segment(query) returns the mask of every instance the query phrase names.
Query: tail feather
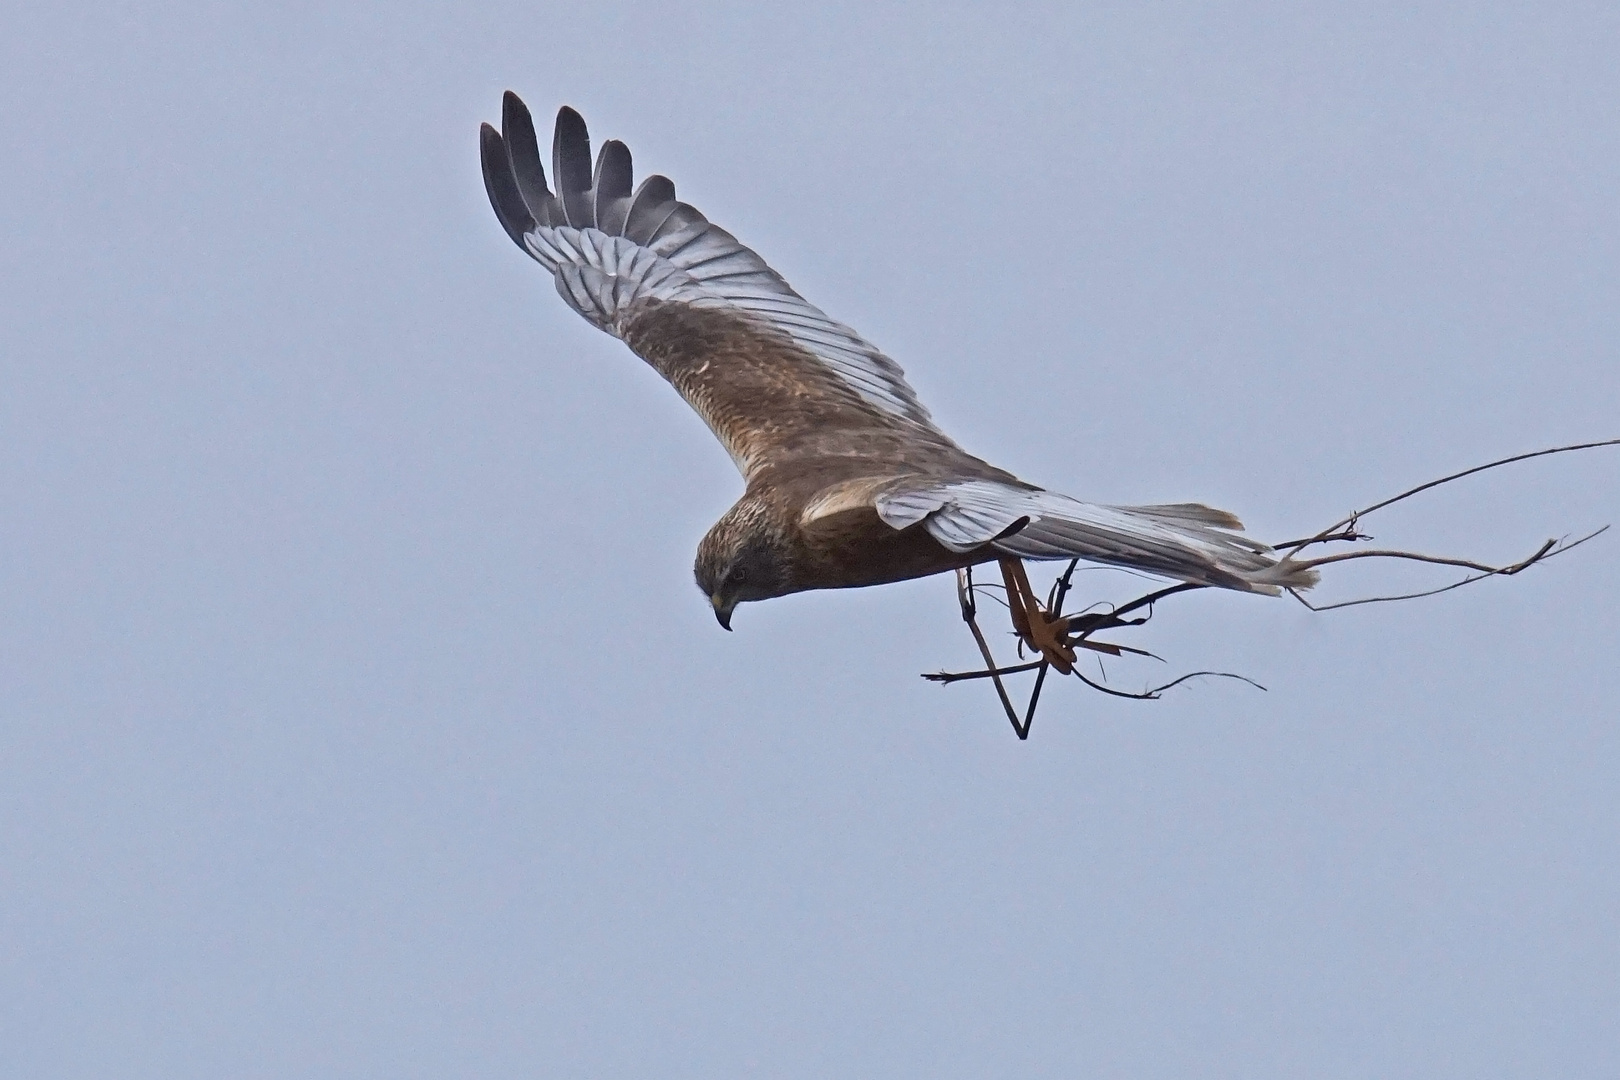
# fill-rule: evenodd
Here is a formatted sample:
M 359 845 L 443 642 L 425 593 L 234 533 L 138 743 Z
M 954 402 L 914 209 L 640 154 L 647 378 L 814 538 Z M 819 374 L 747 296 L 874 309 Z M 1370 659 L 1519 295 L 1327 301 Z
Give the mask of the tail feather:
M 1176 522 L 1186 522 L 1240 532 L 1245 526 L 1234 514 L 1198 503 L 1167 504 L 1137 505 L 1129 508 L 1136 512 Z
M 959 479 L 891 489 L 874 500 L 881 518 L 896 529 L 920 522 L 935 539 L 951 550 L 965 553 L 986 546 L 1000 554 L 1036 560 L 1077 559 L 1137 570 L 1172 579 L 1249 592 L 1277 594 L 1284 589 L 1304 589 L 1316 584 L 1316 572 L 1277 558 L 1272 548 L 1236 530 L 1242 527 L 1233 515 L 1198 504 L 1111 506 L 1082 502 L 1057 493 L 989 479 Z M 1029 520 L 1021 529 L 1008 531 L 1021 517 Z
M 1317 570 L 1302 566 L 1286 556 L 1267 569 L 1249 575 L 1248 580 L 1262 590 L 1276 591 L 1285 589 L 1299 591 L 1309 590 L 1319 582 L 1320 574 Z

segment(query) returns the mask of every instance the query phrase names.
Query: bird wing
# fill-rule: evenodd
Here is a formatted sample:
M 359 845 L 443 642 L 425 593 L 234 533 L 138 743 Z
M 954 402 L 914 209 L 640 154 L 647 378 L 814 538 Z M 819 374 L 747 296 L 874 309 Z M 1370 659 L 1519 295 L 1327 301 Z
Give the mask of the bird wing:
M 956 449 L 935 426 L 897 364 L 846 326 L 803 299 L 755 253 L 676 196 L 672 182 L 652 175 L 633 189 L 630 151 L 618 140 L 604 143 L 593 167 L 586 124 L 572 108 L 561 108 L 555 125 L 552 165 L 556 194 L 547 185 L 531 114 L 520 99 L 508 91 L 503 100 L 502 131 L 482 125 L 481 146 L 485 185 L 497 216 L 514 242 L 553 274 L 563 300 L 595 326 L 622 339 L 676 387 L 726 446 L 746 478 L 793 453 L 892 453 L 896 447 Z
M 1284 588 L 1309 588 L 1317 575 L 1276 557 L 1270 547 L 1242 534 L 1242 523 L 1232 515 L 1197 503 L 1133 506 L 1111 506 L 1084 502 L 1061 494 L 1012 482 L 978 478 L 918 478 L 889 485 L 871 499 L 881 519 L 896 530 L 919 524 L 944 547 L 961 554 L 984 546 L 1000 555 L 1039 560 L 1074 558 L 1134 569 L 1182 581 L 1273 594 Z

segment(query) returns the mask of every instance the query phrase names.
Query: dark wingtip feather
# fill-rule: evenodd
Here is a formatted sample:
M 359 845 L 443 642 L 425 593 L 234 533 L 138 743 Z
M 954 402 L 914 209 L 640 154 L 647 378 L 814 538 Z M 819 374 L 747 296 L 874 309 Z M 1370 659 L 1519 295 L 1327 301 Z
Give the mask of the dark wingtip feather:
M 628 197 L 632 191 L 632 159 L 628 147 L 620 140 L 608 140 L 602 147 L 597 160 L 593 177 L 593 186 L 598 193 L 599 198 L 615 198 Z
M 623 142 L 611 140 L 603 144 L 596 163 L 593 179 L 594 216 L 597 228 L 610 235 L 619 235 L 627 217 L 633 177 L 632 161 L 629 149 Z
M 535 223 L 514 178 L 506 146 L 499 132 L 487 123 L 481 126 L 480 135 L 481 160 L 486 189 L 496 216 L 514 243 L 526 251 L 523 235 L 534 228 Z
M 581 115 L 569 106 L 559 108 L 554 129 L 553 152 L 553 173 L 568 224 L 577 227 L 594 226 L 593 208 L 587 193 L 592 181 L 592 165 L 588 130 Z
M 517 187 L 533 218 L 538 222 L 545 222 L 548 218 L 547 208 L 551 202 L 551 194 L 547 186 L 532 117 L 527 107 L 515 93 L 508 91 L 503 95 L 502 114 L 502 133 L 510 165 Z
M 630 201 L 622 234 L 636 243 L 644 245 L 651 243 L 654 234 L 675 209 L 677 204 L 674 184 L 666 177 L 655 174 L 646 178 L 636 190 Z

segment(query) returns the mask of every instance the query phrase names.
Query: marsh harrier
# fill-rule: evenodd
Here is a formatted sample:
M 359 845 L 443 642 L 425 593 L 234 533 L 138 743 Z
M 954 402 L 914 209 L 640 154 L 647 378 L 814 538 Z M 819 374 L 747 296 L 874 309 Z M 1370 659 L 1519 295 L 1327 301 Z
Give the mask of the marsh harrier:
M 671 180 L 654 174 L 633 188 L 630 151 L 619 141 L 606 142 L 593 162 L 585 122 L 571 107 L 558 111 L 552 147 L 552 190 L 548 187 L 531 115 L 518 96 L 505 94 L 500 132 L 486 124 L 481 131 L 482 172 L 494 211 L 512 240 L 551 274 L 563 301 L 598 328 L 618 337 L 668 381 L 707 422 L 746 480 L 745 492 L 698 544 L 696 581 L 727 630 L 735 605 L 805 590 L 871 586 L 999 560 L 1023 582 L 1020 560 L 1081 559 L 1190 583 L 1265 594 L 1312 585 L 1316 575 L 1244 534 L 1235 516 L 1200 504 L 1117 506 L 1089 503 L 1037 487 L 964 451 L 934 424 L 896 363 L 855 332 L 805 300 L 755 253 L 676 196 Z

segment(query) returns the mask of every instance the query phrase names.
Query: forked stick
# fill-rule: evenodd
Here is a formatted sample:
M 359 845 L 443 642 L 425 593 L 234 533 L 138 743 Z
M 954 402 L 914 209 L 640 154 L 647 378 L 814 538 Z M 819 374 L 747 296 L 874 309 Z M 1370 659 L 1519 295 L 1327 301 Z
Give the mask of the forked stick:
M 1172 687 L 1195 677 L 1210 676 L 1239 679 L 1264 690 L 1263 686 L 1240 675 L 1208 671 L 1194 672 L 1140 693 L 1123 692 L 1093 680 L 1073 667 L 1074 649 L 1085 648 L 1116 656 L 1126 652 L 1150 656 L 1141 650 L 1089 640 L 1089 635 L 1099 630 L 1145 623 L 1155 602 L 1176 593 L 1207 587 L 1193 582 L 1169 586 L 1107 612 L 1062 616 L 1062 609 L 1078 559 L 1072 560 L 1053 586 L 1045 609 L 1035 597 L 1020 559 L 1000 559 L 1009 611 L 1019 641 L 1041 654 L 1041 660 L 999 668 L 976 621 L 976 603 L 971 568 L 958 571 L 958 593 L 962 611 L 987 667 L 975 672 L 924 674 L 924 678 L 944 684 L 990 677 L 1008 718 L 1020 740 L 1027 740 L 1047 672 L 1053 666 L 1106 694 L 1137 700 L 1155 700 Z M 1578 547 L 1609 529 L 1607 525 L 1573 541 L 1548 540 L 1530 557 L 1500 568 L 1471 560 L 1396 550 L 1368 550 L 1295 561 L 1295 555 L 1316 544 L 1363 541 L 1372 538 L 1357 529 L 1362 518 L 1428 490 L 1488 470 L 1529 459 L 1620 444 L 1620 438 L 1551 448 L 1507 457 L 1429 481 L 1357 511 L 1312 536 L 1273 545 L 1290 562 L 1305 569 L 1358 559 L 1394 559 L 1463 568 L 1474 572 L 1463 579 L 1432 589 L 1397 595 L 1372 597 L 1315 606 L 1293 589 L 1287 591 L 1310 610 L 1324 612 L 1357 605 L 1418 598 L 1442 593 L 1490 577 L 1515 575 L 1540 562 Z M 1001 677 L 1033 670 L 1038 672 L 1024 717 L 1021 722 Z M 1126 619 L 1122 616 L 1146 606 L 1150 612 L 1139 619 Z
M 1288 590 L 1295 599 L 1312 611 L 1325 612 L 1353 606 L 1420 598 L 1440 594 L 1494 576 L 1513 576 L 1532 566 L 1578 547 L 1610 529 L 1607 525 L 1572 542 L 1548 540 L 1530 557 L 1504 567 L 1493 567 L 1464 560 L 1425 556 L 1414 553 L 1374 551 L 1349 553 L 1344 555 L 1309 561 L 1303 565 L 1311 566 L 1361 557 L 1384 557 L 1469 568 L 1478 572 L 1446 585 L 1410 593 L 1369 597 L 1323 605 L 1313 605 L 1296 590 Z

